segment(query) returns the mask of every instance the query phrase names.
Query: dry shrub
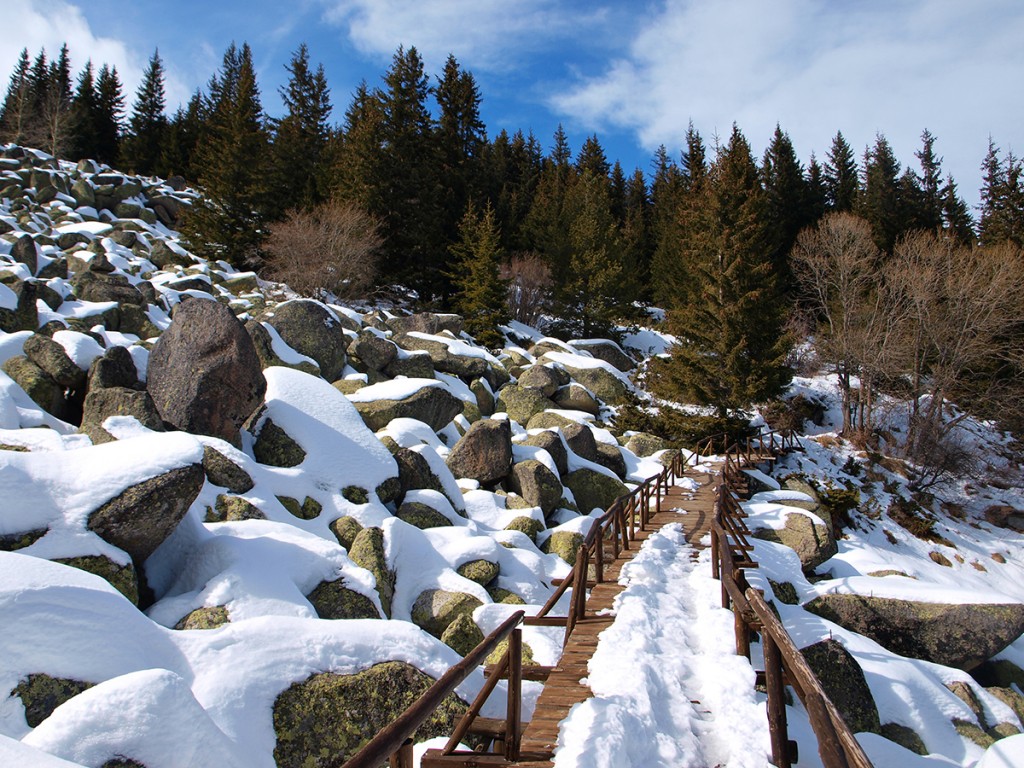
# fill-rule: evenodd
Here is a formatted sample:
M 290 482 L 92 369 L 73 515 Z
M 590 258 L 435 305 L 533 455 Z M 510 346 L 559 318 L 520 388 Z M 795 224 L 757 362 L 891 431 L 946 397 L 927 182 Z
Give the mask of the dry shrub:
M 266 243 L 267 261 L 262 274 L 270 279 L 286 283 L 301 295 L 321 299 L 331 294 L 341 298 L 353 298 L 364 294 L 372 286 L 376 271 L 377 253 L 382 243 L 378 223 L 375 219 L 353 203 L 335 200 L 324 204 L 310 211 L 294 210 L 289 212 L 284 220 L 270 227 L 270 235 Z
M 514 254 L 509 263 L 502 267 L 501 279 L 508 282 L 508 310 L 513 319 L 530 326 L 537 326 L 544 315 L 549 311 L 553 285 L 549 267 L 539 254 L 532 252 Z

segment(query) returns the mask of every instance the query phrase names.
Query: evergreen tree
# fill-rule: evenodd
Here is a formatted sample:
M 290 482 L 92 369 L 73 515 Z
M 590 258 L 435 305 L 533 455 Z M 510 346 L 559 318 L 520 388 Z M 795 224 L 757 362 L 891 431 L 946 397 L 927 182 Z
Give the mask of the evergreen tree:
M 689 122 L 685 138 L 686 146 L 682 159 L 682 171 L 684 179 L 684 191 L 698 193 L 708 174 L 708 170 L 705 145 L 701 136 L 691 121 Z
M 233 42 L 224 54 L 222 66 L 209 83 L 207 126 L 197 148 L 198 181 L 206 196 L 205 205 L 193 205 L 183 220 L 182 228 L 194 250 L 208 259 L 224 259 L 237 266 L 258 266 L 259 248 L 263 235 L 264 206 L 266 202 L 265 169 L 267 154 L 267 140 L 251 51 L 247 43 L 239 50 Z
M 623 169 L 620 162 L 616 160 L 611 170 L 609 178 L 609 188 L 611 212 L 620 225 L 624 224 L 626 208 L 626 187 L 627 183 Z
M 942 158 L 936 156 L 934 149 L 936 139 L 926 128 L 921 135 L 922 148 L 915 153 L 921 167 L 921 172 L 915 176 L 916 186 L 919 191 L 916 208 L 912 216 L 912 226 L 934 232 L 943 226 L 943 209 L 944 203 L 942 171 L 941 166 Z
M 434 136 L 434 123 L 427 104 L 430 88 L 421 57 L 415 48 L 399 47 L 384 78 L 384 87 L 378 94 L 380 105 L 380 159 L 377 180 L 380 208 L 370 211 L 382 220 L 385 243 L 381 268 L 384 274 L 417 290 L 425 300 L 446 290 L 443 268 L 446 252 L 442 243 L 440 192 L 437 145 Z
M 1007 242 L 1024 247 L 1024 189 L 1022 185 L 1022 162 L 1009 152 L 1005 160 L 1000 157 L 1000 150 L 990 138 L 988 151 L 982 166 L 984 172 L 981 193 L 979 236 L 982 245 L 987 246 Z
M 815 224 L 824 216 L 827 209 L 827 190 L 823 169 L 812 152 L 805 177 L 807 197 L 805 205 L 810 224 Z
M 596 135 L 591 135 L 584 142 L 576 161 L 575 165 L 577 173 L 581 175 L 588 172 L 595 178 L 607 180 L 610 170 L 610 165 L 603 148 Z
M 168 124 L 167 137 L 160 159 L 160 166 L 168 176 L 178 175 L 191 181 L 195 180 L 198 175 L 193 161 L 200 138 L 203 132 L 206 118 L 206 109 L 201 91 L 197 90 L 192 96 L 185 108 L 179 107 Z
M 976 239 L 973 220 L 966 204 L 958 194 L 954 180 L 950 174 L 941 192 L 942 202 L 942 229 L 946 236 L 965 246 L 972 246 Z
M 60 156 L 68 149 L 71 140 L 70 117 L 72 95 L 69 47 L 63 44 L 57 59 L 48 68 L 47 83 L 38 100 L 39 114 L 43 129 L 43 146 L 51 155 Z
M 436 98 L 439 109 L 437 132 L 440 155 L 440 175 L 444 197 L 442 201 L 442 236 L 446 242 L 455 242 L 461 227 L 460 220 L 467 208 L 468 203 L 483 196 L 485 183 L 482 170 L 484 148 L 487 142 L 485 128 L 480 115 L 481 97 L 473 74 L 462 69 L 453 55 L 449 55 L 436 89 Z
M 125 100 L 122 91 L 122 86 L 116 68 L 104 64 L 98 73 L 97 84 L 96 160 L 112 164 L 118 160 L 123 121 Z
M 495 348 L 504 345 L 504 338 L 498 329 L 499 325 L 507 323 L 509 318 L 506 302 L 508 285 L 500 278 L 500 266 L 504 259 L 500 236 L 493 211 L 489 203 L 481 214 L 470 204 L 459 225 L 459 240 L 449 247 L 452 258 L 450 277 L 455 288 L 453 306 L 464 318 L 464 329 L 484 346 Z
M 903 184 L 903 195 L 899 178 L 900 166 L 887 140 L 882 134 L 878 134 L 874 146 L 865 151 L 864 164 L 864 181 L 863 190 L 858 199 L 857 213 L 868 222 L 872 229 L 876 245 L 885 254 L 891 253 L 897 239 L 907 228 L 903 199 L 908 194 L 907 183 Z
M 837 132 L 827 157 L 824 172 L 827 206 L 828 210 L 834 212 L 852 212 L 856 206 L 859 186 L 857 163 L 852 149 L 843 136 L 841 132 Z
M 283 118 L 274 122 L 273 163 L 273 183 L 275 197 L 287 202 L 284 208 L 298 208 L 309 210 L 327 198 L 327 150 L 330 137 L 329 117 L 331 112 L 329 90 L 323 66 L 319 65 L 315 71 L 311 70 L 307 45 L 302 43 L 286 67 L 290 75 L 287 85 L 279 90 L 286 113 Z
M 98 154 L 99 103 L 92 63 L 90 59 L 79 76 L 75 93 L 72 100 L 70 118 L 72 136 L 71 159 L 95 158 Z
M 766 194 L 766 220 L 771 238 L 770 254 L 779 288 L 785 293 L 790 292 L 792 285 L 791 270 L 787 259 L 799 232 L 811 222 L 811 216 L 807 210 L 808 192 L 803 170 L 797 158 L 790 137 L 777 125 L 772 139 L 764 154 L 761 170 L 762 184 Z
M 651 265 L 654 249 L 651 227 L 652 209 L 649 192 L 643 171 L 638 168 L 625 182 L 623 211 L 620 230 L 627 264 L 633 265 L 635 272 L 635 281 L 639 300 L 648 303 L 652 300 Z
M 11 76 L 0 114 L 0 139 L 6 142 L 23 143 L 28 124 L 31 118 L 32 103 L 30 69 L 30 61 L 27 48 L 21 50 L 18 62 Z
M 651 218 L 651 238 L 653 246 L 650 272 L 659 276 L 650 289 L 651 299 L 664 307 L 676 298 L 677 291 L 684 287 L 685 279 L 679 279 L 680 256 L 679 252 L 680 232 L 679 216 L 690 178 L 672 159 L 664 145 L 659 145 L 653 160 L 653 176 L 650 191 L 652 211 Z
M 565 277 L 569 268 L 569 261 L 572 250 L 569 237 L 569 223 L 566 212 L 566 201 L 569 190 L 576 178 L 576 172 L 570 162 L 571 154 L 563 128 L 559 125 L 554 136 L 554 143 L 551 151 L 543 164 L 535 194 L 525 223 L 530 249 L 539 253 L 547 263 L 556 284 Z
M 382 185 L 379 181 L 383 138 L 382 129 L 383 114 L 380 100 L 376 94 L 370 92 L 366 82 L 362 81 L 354 92 L 352 100 L 346 111 L 342 131 L 334 138 L 333 167 L 334 192 L 341 198 L 356 203 L 363 209 L 370 212 L 379 212 L 384 208 L 379 193 Z
M 493 207 L 505 250 L 521 252 L 530 248 L 524 226 L 537 186 L 543 163 L 543 151 L 532 133 L 527 137 L 520 131 L 510 138 L 504 129 L 496 138 L 483 148 L 486 183 L 486 196 Z
M 785 366 L 786 339 L 782 329 L 784 316 L 768 254 L 771 236 L 767 221 L 767 202 L 748 143 L 735 125 L 728 144 L 720 149 L 696 204 L 685 209 L 683 256 L 692 266 L 697 298 L 670 306 L 669 327 L 678 339 L 669 362 L 669 379 L 677 387 L 676 394 L 698 403 L 715 406 L 721 415 L 776 396 L 788 380 L 789 372 Z
M 154 51 L 138 90 L 129 123 L 129 131 L 122 148 L 122 162 L 126 163 L 128 168 L 141 175 L 150 175 L 165 170 L 159 167 L 161 154 L 166 138 L 168 123 L 165 113 L 166 102 L 163 65 L 158 51 Z

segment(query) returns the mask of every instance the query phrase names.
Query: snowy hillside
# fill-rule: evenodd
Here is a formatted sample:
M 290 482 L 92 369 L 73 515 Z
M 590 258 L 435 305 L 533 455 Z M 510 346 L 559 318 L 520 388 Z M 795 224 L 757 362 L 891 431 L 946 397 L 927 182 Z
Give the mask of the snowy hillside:
M 549 598 L 596 514 L 632 486 L 662 471 L 668 445 L 652 435 L 615 433 L 614 408 L 643 394 L 632 375 L 642 357 L 664 352 L 668 339 L 652 329 L 628 337 L 625 349 L 607 340 L 557 341 L 524 326 L 507 327 L 505 348 L 487 351 L 461 332 L 461 317 L 308 301 L 221 262 L 203 262 L 185 249 L 174 227 L 195 194 L 179 184 L 131 177 L 85 162 L 76 166 L 11 146 L 0 153 L 0 529 L 0 766 L 305 766 L 353 751 L 518 607 L 534 612 Z M 988 463 L 985 480 L 957 481 L 914 505 L 899 464 L 838 442 L 827 419 L 774 469 L 748 507 L 751 527 L 763 529 L 751 582 L 766 591 L 801 647 L 835 638 L 860 666 L 876 712 L 863 741 L 877 764 L 976 765 L 988 743 L 1021 729 L 1024 712 L 1024 575 L 1020 471 L 1006 437 L 968 421 Z M 619 609 L 640 615 L 690 579 L 684 611 L 664 617 L 666 637 L 698 619 L 707 620 L 705 649 L 667 642 L 648 667 L 699 670 L 720 714 L 719 745 L 763 706 L 759 693 L 745 689 L 731 715 L 726 684 L 714 680 L 732 629 L 713 606 L 706 566 L 674 551 L 671 531 L 624 577 L 638 584 Z M 816 599 L 850 594 L 927 604 L 981 607 L 956 627 L 941 618 L 938 646 L 957 646 L 960 666 L 912 657 L 847 628 L 859 618 L 807 609 Z M 612 708 L 576 715 L 559 764 L 624 764 L 630 738 L 647 729 L 665 739 L 663 714 L 644 710 L 620 699 L 636 728 L 618 742 L 602 723 Z M 672 748 L 643 758 L 645 766 L 724 755 L 730 765 L 765 764 L 768 747 L 764 722 L 726 749 L 692 752 L 709 732 L 699 721 L 673 722 Z M 559 658 L 562 630 L 527 626 L 523 635 L 534 663 L 548 665 Z M 779 543 L 791 517 L 803 517 L 820 549 L 807 556 Z M 795 709 L 790 718 L 804 765 L 817 764 L 806 720 Z M 464 704 L 452 700 L 419 735 L 447 734 Z M 792 391 L 832 403 L 828 379 L 798 379 Z M 456 691 L 464 703 L 484 684 L 479 670 Z M 624 692 L 614 674 L 591 685 L 613 697 Z M 753 669 L 734 659 L 728 680 L 753 681 Z M 528 682 L 524 714 L 530 714 L 540 686 Z M 646 698 L 671 709 L 669 693 Z M 618 622 L 620 640 L 638 631 Z M 482 714 L 501 717 L 500 702 Z

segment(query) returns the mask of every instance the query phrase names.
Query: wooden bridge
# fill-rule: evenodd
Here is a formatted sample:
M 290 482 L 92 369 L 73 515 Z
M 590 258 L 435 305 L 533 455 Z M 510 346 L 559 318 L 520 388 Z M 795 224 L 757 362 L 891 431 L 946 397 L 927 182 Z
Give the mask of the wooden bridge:
M 818 751 L 826 768 L 872 768 L 870 762 L 761 594 L 747 585 L 743 570 L 755 568 L 743 512 L 737 500 L 746 490 L 742 466 L 774 460 L 780 451 L 793 447 L 792 437 L 762 433 L 740 444 L 723 442 L 720 456 L 714 456 L 718 437 L 709 439 L 688 462 L 680 457 L 662 473 L 621 498 L 593 525 L 579 549 L 571 573 L 534 617 L 518 610 L 460 662 L 439 679 L 408 710 L 361 749 L 341 768 L 374 768 L 389 760 L 391 768 L 413 768 L 411 734 L 449 694 L 506 638 L 509 646 L 499 663 L 485 668 L 487 681 L 443 749 L 431 749 L 420 759 L 422 768 L 493 766 L 552 766 L 560 725 L 574 705 L 591 697 L 591 690 L 579 681 L 585 678 L 601 632 L 613 623 L 613 600 L 625 588 L 617 582 L 620 573 L 648 537 L 669 523 L 681 523 L 695 556 L 710 532 L 713 574 L 722 581 L 722 604 L 734 610 L 737 653 L 750 657 L 750 640 L 755 631 L 762 637 L 766 669 L 757 675 L 767 686 L 772 758 L 776 766 L 787 768 L 795 761 L 796 745 L 787 739 L 784 687 L 790 684 L 806 706 L 818 743 Z M 522 667 L 521 625 L 565 626 L 563 652 L 555 667 Z M 508 680 L 506 718 L 498 720 L 478 717 L 482 706 L 502 679 Z M 530 722 L 521 723 L 522 679 L 545 682 Z M 490 742 L 490 751 L 467 751 L 458 747 L 469 734 Z M 552 609 L 571 587 L 571 604 L 566 616 L 551 616 Z M 697 483 L 694 492 L 676 482 L 684 475 Z M 701 463 L 700 456 L 712 457 L 709 463 Z

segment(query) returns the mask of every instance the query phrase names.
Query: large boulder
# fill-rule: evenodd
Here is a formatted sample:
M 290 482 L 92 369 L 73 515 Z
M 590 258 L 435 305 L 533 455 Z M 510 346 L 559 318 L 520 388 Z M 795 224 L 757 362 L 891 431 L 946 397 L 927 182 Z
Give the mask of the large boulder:
M 406 383 L 413 387 L 418 380 L 422 385 L 400 397 L 388 397 L 389 390 L 377 390 L 378 385 L 363 388 L 349 397 L 369 428 L 375 431 L 382 429 L 395 418 L 411 418 L 424 422 L 436 431 L 441 430 L 463 411 L 464 403 L 433 379 L 411 380 Z M 379 392 L 385 392 L 383 396 L 378 397 Z
M 827 525 L 818 523 L 813 517 L 796 508 L 791 508 L 785 516 L 785 526 L 780 529 L 759 525 L 756 517 L 752 517 L 747 521 L 755 538 L 782 544 L 794 550 L 799 557 L 803 570 L 809 572 L 838 553 L 838 545 L 832 533 Z
M 320 367 L 309 359 L 301 359 L 287 362 L 280 357 L 274 349 L 272 336 L 262 323 L 250 319 L 244 326 L 252 339 L 256 353 L 262 368 L 278 366 L 288 367 L 308 373 L 315 376 L 320 376 Z
M 521 424 L 527 424 L 533 416 L 546 410 L 556 408 L 556 404 L 537 389 L 527 388 L 517 384 L 509 384 L 502 388 L 498 394 L 495 406 L 496 411 L 502 411 L 507 413 L 511 419 Z
M 321 582 L 307 597 L 320 619 L 347 619 L 380 618 L 378 611 L 372 600 L 366 596 L 345 586 L 343 578 L 338 580 Z
M 593 357 L 613 365 L 618 371 L 629 372 L 635 368 L 635 363 L 616 342 L 608 339 L 590 339 L 588 340 L 574 340 L 568 343 L 573 349 L 587 352 Z
M 881 733 L 881 725 L 877 707 L 861 667 L 841 643 L 833 639 L 826 639 L 801 649 L 801 653 L 817 677 L 829 698 L 836 707 L 846 723 L 854 733 L 864 732 Z
M 148 389 L 163 420 L 176 428 L 193 433 L 219 437 L 236 446 L 240 446 L 240 429 L 245 421 L 261 403 L 266 391 L 266 383 L 251 337 L 228 307 L 218 302 L 201 299 L 191 299 L 177 306 L 170 328 L 160 337 L 150 355 L 148 365 Z
M 460 615 L 472 616 L 473 611 L 483 603 L 475 596 L 465 593 L 448 591 L 440 589 L 430 589 L 421 593 L 414 602 L 411 614 L 412 621 L 430 634 L 440 639 L 450 624 Z
M 526 500 L 532 506 L 539 506 L 546 516 L 558 507 L 563 495 L 563 487 L 558 476 L 543 463 L 533 459 L 530 459 L 515 463 L 509 476 L 510 489 Z
M 349 344 L 349 339 L 341 322 L 333 312 L 319 302 L 307 298 L 285 302 L 264 313 L 259 320 L 269 323 L 292 349 L 316 361 L 319 366 L 322 377 L 331 383 L 340 377 L 346 363 L 346 350 Z
M 112 416 L 133 416 L 146 428 L 156 431 L 164 431 L 163 423 L 152 399 L 148 392 L 124 387 L 92 388 L 85 397 L 81 422 L 80 432 L 89 436 L 94 444 L 98 444 L 111 441 L 115 438 L 103 428 L 103 421 Z
M 558 432 L 553 430 L 543 430 L 527 436 L 522 442 L 525 445 L 544 449 L 550 455 L 556 466 L 559 476 L 563 476 L 568 473 L 568 454 L 562 438 Z
M 60 344 L 45 336 L 36 333 L 25 340 L 23 350 L 26 357 L 38 366 L 48 375 L 63 387 L 73 390 L 83 390 L 86 380 L 86 373 L 73 362 Z
M 487 486 L 507 476 L 512 463 L 511 427 L 507 420 L 484 419 L 472 424 L 463 436 L 452 449 L 446 461 L 447 465 L 457 478 L 471 478 Z
M 366 569 L 375 577 L 376 587 L 385 616 L 390 619 L 391 613 L 391 604 L 394 593 L 395 573 L 389 569 L 386 556 L 383 529 L 375 527 L 361 529 L 355 537 L 349 550 L 349 556 L 354 563 Z
M 592 430 L 586 425 L 574 422 L 562 428 L 562 434 L 569 448 L 579 457 L 596 463 L 600 461 L 596 440 Z
M 394 317 L 386 320 L 386 327 L 398 335 L 416 332 L 431 335 L 437 335 L 445 330 L 457 337 L 462 332 L 463 322 L 462 317 L 455 314 L 433 313 L 419 313 L 413 315 Z
M 523 388 L 539 391 L 545 398 L 552 398 L 559 389 L 569 383 L 570 379 L 569 375 L 562 369 L 552 365 L 533 365 L 526 369 L 518 378 L 518 385 Z
M 895 653 L 969 671 L 989 659 L 1024 633 L 1024 604 L 1016 603 L 952 604 L 930 603 L 853 594 L 823 594 L 804 605 L 805 609 L 839 625 L 868 637 Z
M 23 330 L 35 331 L 38 327 L 38 313 L 37 300 L 41 293 L 37 282 L 17 280 L 9 285 L 0 284 L 0 297 L 6 296 L 6 300 L 0 303 L 14 304 L 13 308 L 6 306 L 0 306 L 0 331 L 11 333 Z
M 24 390 L 32 400 L 44 410 L 57 418 L 65 420 L 69 418 L 69 404 L 65 397 L 65 389 L 41 368 L 23 355 L 17 355 L 5 360 L 0 368 Z
M 95 359 L 91 364 L 88 375 L 88 388 L 90 392 L 100 388 L 110 388 L 114 387 L 133 388 L 139 386 L 137 369 L 128 349 L 122 346 L 112 346 L 107 348 L 102 356 Z
M 601 361 L 594 365 L 585 364 L 585 358 L 567 356 L 556 353 L 547 353 L 542 360 L 554 358 L 571 376 L 574 380 L 586 387 L 596 396 L 605 402 L 614 405 L 624 404 L 628 401 L 629 387 L 620 377 L 621 373 L 609 370 L 612 366 Z
M 273 705 L 273 720 L 276 739 L 273 761 L 281 768 L 318 768 L 336 765 L 352 757 L 367 741 L 392 722 L 433 684 L 434 680 L 405 662 L 392 661 L 375 665 L 356 674 L 319 673 L 292 685 L 278 696 Z M 449 734 L 468 707 L 451 693 L 412 736 L 417 741 Z
M 357 358 L 368 371 L 382 371 L 399 355 L 395 343 L 368 330 L 360 333 L 350 344 L 348 348 L 348 354 Z
M 206 477 L 201 464 L 193 464 L 166 472 L 130 487 L 89 514 L 87 526 L 106 541 L 123 550 L 138 564 L 142 564 L 174 530 L 200 492 Z
M 460 345 L 458 341 L 442 336 L 432 336 L 424 334 L 413 333 L 396 335 L 393 342 L 407 351 L 424 351 L 429 354 L 434 366 L 437 370 L 465 378 L 468 380 L 484 375 L 488 368 L 488 361 L 480 355 L 461 354 L 457 351 L 452 349 L 452 345 Z M 466 351 L 475 349 L 462 344 Z
M 628 493 L 628 489 L 621 481 L 616 478 L 589 468 L 580 468 L 570 473 L 563 478 L 564 485 L 570 489 L 576 502 L 577 507 L 582 514 L 588 514 L 594 509 L 606 510 L 613 504 L 618 497 Z
M 558 407 L 562 409 L 579 411 L 596 416 L 600 413 L 600 403 L 588 389 L 577 383 L 573 382 L 559 389 L 552 398 Z

